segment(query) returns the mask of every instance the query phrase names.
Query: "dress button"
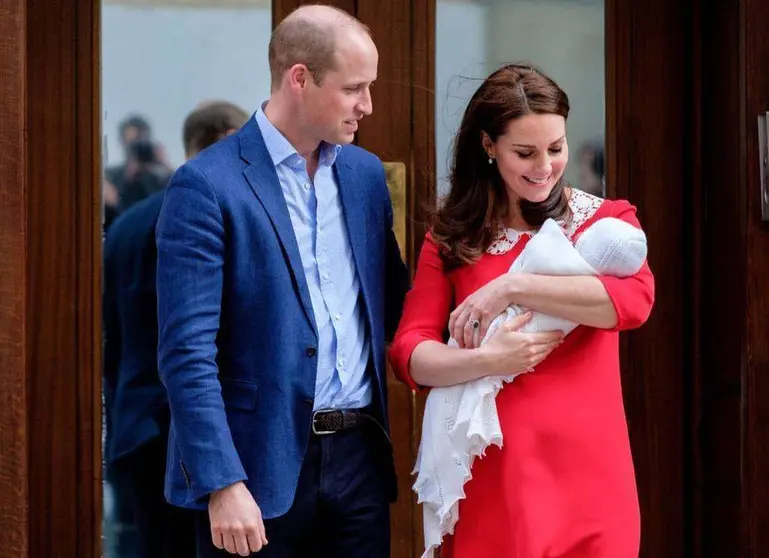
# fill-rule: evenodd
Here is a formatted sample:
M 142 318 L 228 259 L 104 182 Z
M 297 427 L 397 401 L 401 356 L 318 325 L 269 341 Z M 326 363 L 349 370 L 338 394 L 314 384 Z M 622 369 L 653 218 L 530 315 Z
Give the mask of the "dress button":
M 308 347 L 306 350 L 306 355 L 309 357 L 314 357 L 317 353 L 317 351 L 315 347 Z

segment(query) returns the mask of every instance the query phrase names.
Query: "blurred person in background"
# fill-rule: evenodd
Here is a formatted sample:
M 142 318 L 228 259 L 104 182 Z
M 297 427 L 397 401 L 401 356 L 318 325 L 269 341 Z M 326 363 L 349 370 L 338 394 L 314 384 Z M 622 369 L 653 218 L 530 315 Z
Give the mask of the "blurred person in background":
M 107 477 L 115 494 L 117 555 L 121 558 L 194 557 L 194 519 L 190 512 L 167 504 L 163 493 L 170 414 L 168 400 L 157 371 L 157 320 L 155 228 L 165 192 L 160 191 L 151 194 L 118 217 L 108 232 L 104 248 L 104 329 L 105 333 L 104 372 L 105 407 L 107 422 L 106 455 Z M 221 101 L 209 101 L 198 106 L 185 120 L 182 133 L 186 157 L 190 159 L 220 139 L 236 131 L 246 122 L 249 114 L 233 104 Z

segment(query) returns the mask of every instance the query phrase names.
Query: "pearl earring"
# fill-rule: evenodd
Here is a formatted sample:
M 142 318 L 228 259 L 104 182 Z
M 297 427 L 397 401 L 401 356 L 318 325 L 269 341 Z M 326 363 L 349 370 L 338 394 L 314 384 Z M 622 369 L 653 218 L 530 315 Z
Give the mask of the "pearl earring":
M 490 156 L 488 160 L 488 164 L 490 165 L 493 164 L 493 158 Z

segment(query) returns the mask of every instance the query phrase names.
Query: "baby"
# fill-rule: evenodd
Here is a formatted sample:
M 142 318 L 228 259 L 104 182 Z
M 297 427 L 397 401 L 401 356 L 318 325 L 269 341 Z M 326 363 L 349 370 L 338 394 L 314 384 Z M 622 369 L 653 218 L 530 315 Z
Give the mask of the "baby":
M 418 476 L 413 487 L 423 508 L 425 547 L 423 558 L 431 558 L 445 534 L 453 532 L 458 516 L 458 501 L 464 497 L 463 485 L 470 479 L 470 469 L 475 456 L 482 455 L 490 444 L 502 446 L 502 434 L 498 418 L 495 398 L 503 383 L 512 381 L 518 373 L 505 377 L 488 377 L 453 386 L 432 389 L 427 399 L 423 421 L 422 437 L 414 471 Z M 595 222 L 573 244 L 554 220 L 548 219 L 527 244 L 510 269 L 510 273 L 571 276 L 588 275 L 631 276 L 638 272 L 646 259 L 647 251 L 646 237 L 642 231 L 617 218 L 604 218 Z M 561 331 L 568 334 L 579 325 L 564 319 L 536 312 L 518 331 L 526 332 Z M 512 304 L 492 322 L 481 344 L 485 344 L 499 326 L 527 310 Z M 459 346 L 452 337 L 448 346 Z
M 509 272 L 527 273 L 543 275 L 606 275 L 620 277 L 632 276 L 638 272 L 646 259 L 647 247 L 645 234 L 639 229 L 624 221 L 614 218 L 604 218 L 597 221 L 582 234 L 573 246 L 553 219 L 545 222 L 538 233 L 533 237 L 510 268 Z M 526 332 L 540 332 L 560 330 L 567 334 L 579 325 L 564 319 L 535 312 L 519 331 Z M 512 305 L 492 322 L 481 344 L 485 343 L 501 324 L 527 311 L 516 305 Z M 455 339 L 449 339 L 449 346 L 457 346 Z

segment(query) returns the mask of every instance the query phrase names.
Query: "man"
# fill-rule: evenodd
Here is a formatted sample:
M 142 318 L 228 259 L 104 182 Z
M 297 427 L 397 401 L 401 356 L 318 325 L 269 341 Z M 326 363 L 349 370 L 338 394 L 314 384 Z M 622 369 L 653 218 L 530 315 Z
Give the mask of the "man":
M 604 165 L 604 147 L 603 140 L 599 138 L 584 142 L 577 151 L 578 170 L 579 188 L 586 192 L 603 198 L 605 194 Z
M 164 193 L 158 192 L 128 210 L 116 220 L 109 232 L 104 247 L 104 297 L 105 341 L 104 384 L 107 425 L 106 454 L 107 475 L 115 494 L 117 518 L 120 527 L 116 534 L 118 556 L 136 558 L 162 557 L 194 555 L 194 519 L 191 512 L 168 505 L 164 500 L 163 491 L 170 414 L 167 397 L 157 372 L 157 318 L 155 229 Z M 194 110 L 184 122 L 183 137 L 186 154 L 189 159 L 219 139 L 236 131 L 248 120 L 248 114 L 232 104 L 216 101 Z
M 109 229 L 115 218 L 120 214 L 152 194 L 162 190 L 166 185 L 172 173 L 170 169 L 163 159 L 161 147 L 152 140 L 151 128 L 144 118 L 135 115 L 127 118 L 119 126 L 120 141 L 124 151 L 125 159 L 123 163 L 106 169 L 104 183 L 105 215 L 105 230 Z
M 378 54 L 366 27 L 346 13 L 326 6 L 301 6 L 273 31 L 269 51 L 272 85 L 270 98 L 241 131 L 182 167 L 170 182 L 158 226 L 159 371 L 170 398 L 172 420 L 166 494 L 172 504 L 198 509 L 198 556 L 203 558 L 233 554 L 273 557 L 302 556 L 389 557 L 389 503 L 395 496 L 394 470 L 387 428 L 384 344 L 397 325 L 409 279 L 392 230 L 392 210 L 382 165 L 374 155 L 351 145 L 360 120 L 372 111 L 370 88 L 377 75 Z
M 149 123 L 142 117 L 138 115 L 131 115 L 120 123 L 118 131 L 120 143 L 123 150 L 124 158 L 124 163 L 106 168 L 103 183 L 104 217 L 104 227 L 105 231 L 109 229 L 112 223 L 120 213 L 120 195 L 119 191 L 123 184 L 127 166 L 130 159 L 130 145 L 138 141 L 148 141 L 151 137 L 151 129 Z

